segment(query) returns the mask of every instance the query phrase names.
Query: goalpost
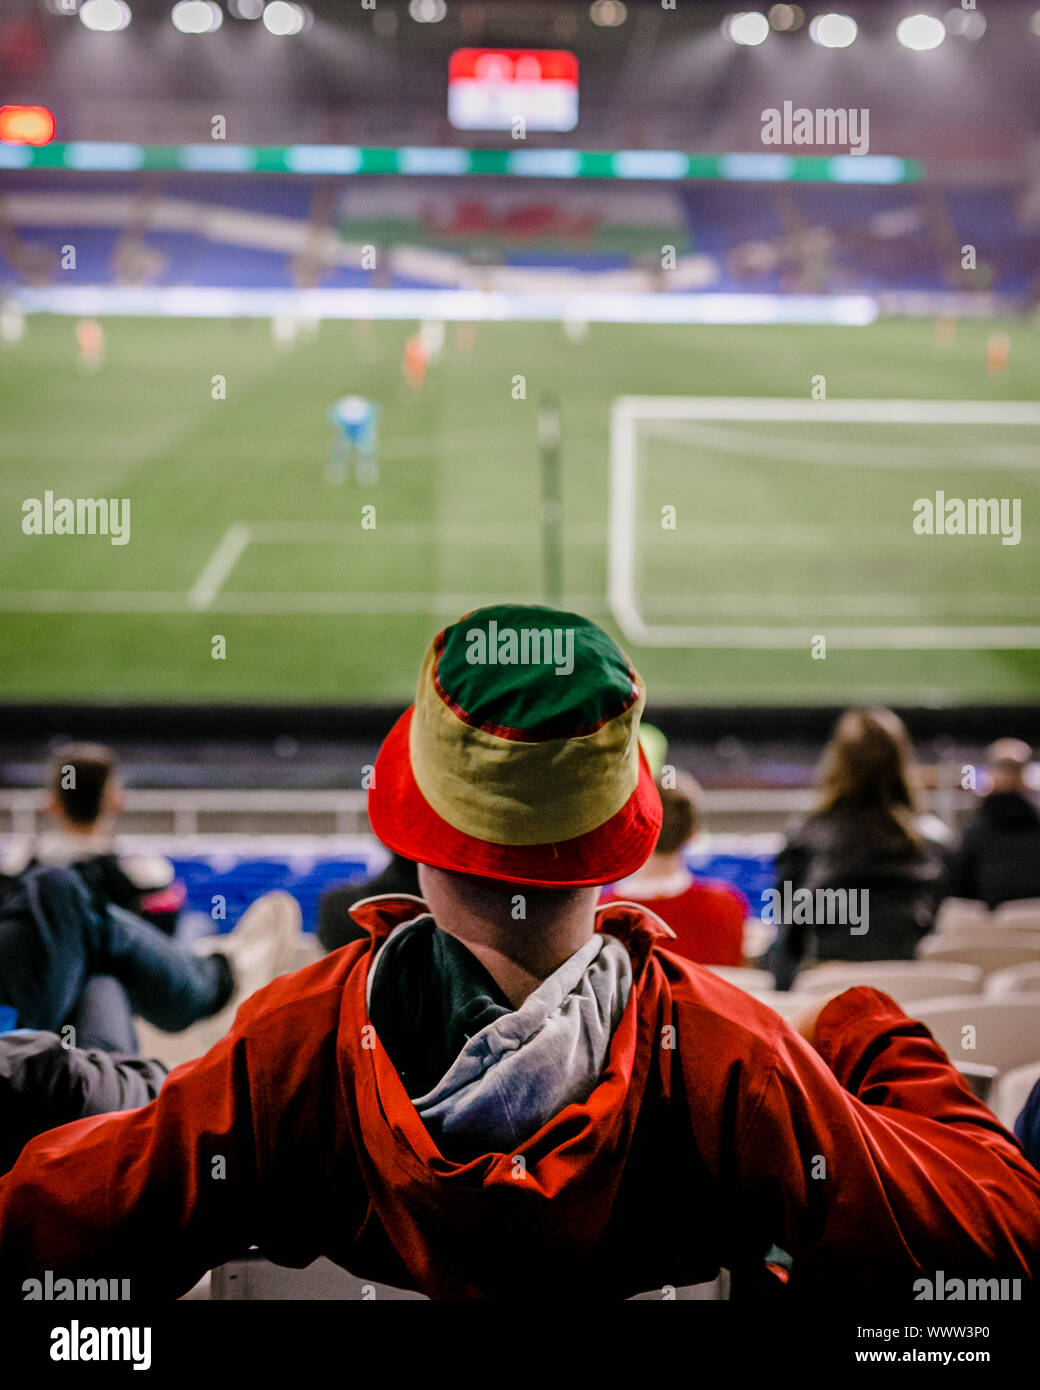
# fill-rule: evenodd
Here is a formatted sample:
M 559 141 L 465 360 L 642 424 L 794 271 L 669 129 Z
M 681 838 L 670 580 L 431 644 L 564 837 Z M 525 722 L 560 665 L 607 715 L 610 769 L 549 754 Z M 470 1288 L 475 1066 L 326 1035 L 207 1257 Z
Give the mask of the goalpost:
M 877 623 L 851 624 L 841 610 L 842 600 L 824 592 L 819 606 L 836 614 L 839 622 L 822 629 L 780 614 L 780 602 L 771 606 L 779 621 L 688 622 L 704 604 L 696 593 L 671 595 L 670 604 L 679 621 L 655 621 L 647 617 L 647 597 L 639 592 L 638 553 L 639 517 L 646 445 L 653 436 L 681 446 L 683 460 L 710 449 L 794 464 L 842 467 L 868 453 L 863 445 L 851 445 L 848 461 L 821 440 L 812 441 L 811 426 L 877 426 L 887 442 L 873 446 L 869 466 L 889 470 L 913 466 L 913 482 L 928 491 L 917 473 L 943 466 L 951 470 L 971 468 L 975 486 L 983 490 L 988 469 L 1020 470 L 1015 477 L 1035 490 L 1040 471 L 1040 403 L 1027 402 L 875 400 L 816 400 L 799 398 L 627 397 L 616 398 L 611 409 L 607 577 L 609 609 L 625 637 L 635 645 L 655 647 L 806 650 L 821 629 L 835 646 L 864 650 L 987 650 L 1040 648 L 1040 622 L 1009 623 L 1000 593 L 982 597 L 994 608 L 994 621 L 986 623 L 937 622 Z M 969 445 L 957 442 L 967 426 L 1031 431 L 998 447 L 971 453 Z M 946 426 L 941 442 L 925 447 L 902 444 L 896 428 Z M 752 446 L 728 445 L 715 427 L 773 425 L 775 431 L 757 435 Z M 914 616 L 915 605 L 924 614 L 932 595 L 886 595 L 897 616 Z M 847 601 L 856 614 L 872 615 L 870 593 L 862 590 Z M 797 440 L 783 437 L 783 426 L 800 426 Z M 913 536 L 910 512 L 905 513 L 906 537 Z M 803 529 L 826 524 L 819 519 L 802 523 Z M 903 524 L 903 512 L 888 525 Z M 699 522 L 702 533 L 712 525 Z

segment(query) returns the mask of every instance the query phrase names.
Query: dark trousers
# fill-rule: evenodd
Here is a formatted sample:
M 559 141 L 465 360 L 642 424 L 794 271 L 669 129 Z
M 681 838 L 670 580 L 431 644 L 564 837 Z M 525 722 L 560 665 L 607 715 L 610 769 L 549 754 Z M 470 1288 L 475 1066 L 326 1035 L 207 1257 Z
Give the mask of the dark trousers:
M 17 1027 L 57 1032 L 68 1023 L 76 1029 L 73 1044 L 124 1053 L 138 1050 L 131 1016 L 136 1013 L 160 1029 L 174 1033 L 219 1010 L 227 1001 L 234 985 L 229 964 L 224 956 L 195 956 L 145 921 L 93 897 L 74 869 L 42 868 L 29 872 L 6 894 L 0 907 L 0 1002 L 17 1010 Z

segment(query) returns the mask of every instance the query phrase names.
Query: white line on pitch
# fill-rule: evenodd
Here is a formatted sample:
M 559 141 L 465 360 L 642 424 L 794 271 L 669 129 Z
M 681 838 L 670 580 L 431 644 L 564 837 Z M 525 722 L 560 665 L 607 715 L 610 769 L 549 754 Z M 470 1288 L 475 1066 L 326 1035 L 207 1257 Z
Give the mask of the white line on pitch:
M 247 523 L 235 522 L 228 528 L 188 595 L 188 604 L 196 610 L 208 608 L 225 582 L 251 538 L 251 529 Z
M 541 596 L 510 593 L 497 594 L 408 592 L 384 594 L 327 592 L 229 592 L 217 595 L 204 611 L 266 617 L 289 616 L 398 616 L 402 617 L 430 615 L 455 617 L 474 608 L 492 604 L 541 602 Z M 8 613 L 91 613 L 124 614 L 151 613 L 184 614 L 191 612 L 186 595 L 180 591 L 9 591 L 0 591 L 0 611 Z M 606 615 L 604 595 L 575 593 L 564 596 L 564 608 L 591 615 Z
M 848 627 L 824 629 L 828 644 L 834 649 L 882 651 L 911 651 L 926 650 L 959 651 L 1032 650 L 1040 649 L 1040 626 L 936 626 Z M 684 628 L 647 624 L 640 619 L 638 628 L 626 634 L 634 644 L 662 648 L 794 650 L 808 648 L 816 635 L 809 627 L 778 626 L 770 627 L 708 625 Z
M 368 531 L 359 522 L 313 521 L 264 521 L 248 523 L 251 540 L 255 542 L 278 542 L 311 541 L 317 543 L 340 543 L 344 542 L 414 544 L 433 538 L 454 544 L 503 544 L 537 542 L 542 535 L 539 522 L 492 522 L 476 520 L 470 522 L 384 522 Z M 564 537 L 571 544 L 603 544 L 606 523 L 564 523 Z

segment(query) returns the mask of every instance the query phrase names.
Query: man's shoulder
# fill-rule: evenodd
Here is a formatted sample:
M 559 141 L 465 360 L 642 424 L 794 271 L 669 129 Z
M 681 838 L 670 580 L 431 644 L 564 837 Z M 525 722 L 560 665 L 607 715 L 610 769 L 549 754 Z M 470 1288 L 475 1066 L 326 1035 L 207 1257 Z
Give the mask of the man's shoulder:
M 774 1010 L 744 989 L 715 974 L 712 970 L 673 952 L 666 941 L 655 947 L 655 956 L 665 978 L 672 1008 L 679 1015 L 681 1035 L 683 1017 L 692 1020 L 694 1015 L 700 1015 L 693 1036 L 696 1050 L 715 1052 L 720 1032 L 727 1034 L 731 1045 L 739 1045 L 756 1054 L 773 1050 L 791 1033 L 785 1020 Z

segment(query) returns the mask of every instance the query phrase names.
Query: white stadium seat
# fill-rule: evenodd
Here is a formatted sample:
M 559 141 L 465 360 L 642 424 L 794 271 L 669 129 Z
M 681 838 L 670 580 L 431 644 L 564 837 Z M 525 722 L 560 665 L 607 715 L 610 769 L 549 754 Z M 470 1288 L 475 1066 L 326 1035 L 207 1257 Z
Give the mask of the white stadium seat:
M 759 1002 L 767 1005 L 782 1016 L 788 1018 L 819 1003 L 819 995 L 792 991 L 778 991 L 774 990 L 762 991 L 755 990 L 754 996 Z
M 1036 1084 L 1040 1079 L 1040 1060 L 1007 1070 L 996 1082 L 988 1102 L 1000 1121 L 1009 1129 L 1013 1129 L 1018 1117 Z
M 423 1294 L 359 1278 L 322 1257 L 303 1269 L 289 1268 L 272 1264 L 255 1250 L 212 1271 L 208 1296 L 215 1300 L 368 1301 L 428 1301 Z M 729 1299 L 729 1274 L 723 1270 L 716 1279 L 708 1283 L 674 1288 L 675 1301 L 712 1301 Z M 660 1289 L 633 1295 L 633 1301 L 661 1301 L 663 1293 Z
M 796 978 L 797 991 L 822 994 L 859 985 L 867 985 L 888 994 L 904 1007 L 909 1003 L 933 997 L 972 993 L 981 990 L 983 975 L 979 967 L 965 964 L 927 961 L 880 961 L 870 962 L 828 963 L 805 970 Z
M 995 971 L 986 977 L 984 991 L 986 995 L 995 997 L 1025 993 L 1040 992 L 1040 961 L 1032 961 Z
M 720 966 L 706 966 L 711 972 L 731 984 L 752 993 L 771 992 L 774 988 L 774 977 L 767 971 L 753 968 Z
M 1040 959 L 1040 933 L 1032 934 L 1013 932 L 1006 935 L 1002 933 L 995 939 L 992 930 L 980 933 L 949 936 L 936 934 L 925 938 L 918 947 L 919 959 L 931 962 L 944 961 L 978 966 L 986 976 L 994 971 Z
M 936 916 L 935 931 L 944 932 L 962 927 L 973 927 L 984 926 L 990 922 L 990 913 L 985 904 L 974 900 L 948 898 L 941 905 Z
M 1012 926 L 1040 931 L 1040 900 L 1035 899 L 1011 900 L 999 906 L 993 913 L 994 926 Z
M 1040 1059 L 1040 993 L 995 999 L 977 995 L 941 998 L 924 1001 L 913 1010 L 913 1017 L 925 1025 L 954 1062 L 969 1062 L 996 1067 L 1002 1072 Z

